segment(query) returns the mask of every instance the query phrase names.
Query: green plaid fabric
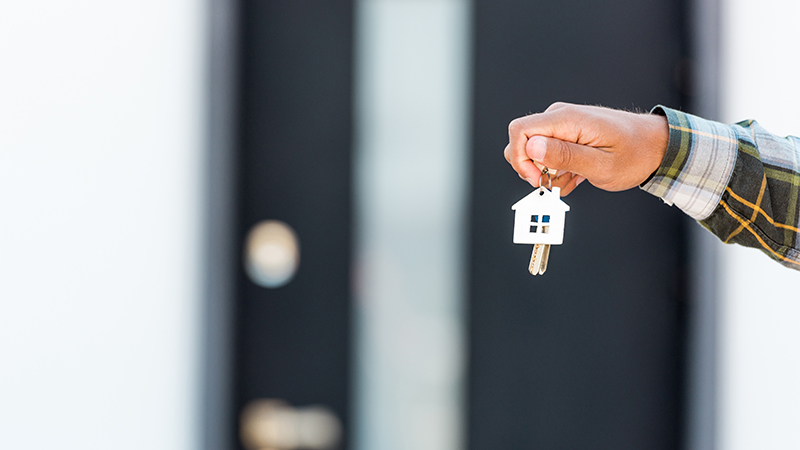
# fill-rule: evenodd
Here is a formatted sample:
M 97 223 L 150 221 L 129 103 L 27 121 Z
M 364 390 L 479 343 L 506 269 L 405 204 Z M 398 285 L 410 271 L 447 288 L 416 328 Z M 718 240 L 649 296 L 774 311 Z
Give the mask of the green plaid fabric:
M 641 188 L 680 208 L 725 242 L 758 248 L 787 267 L 800 270 L 800 241 L 798 237 L 800 222 L 800 139 L 793 137 L 778 137 L 768 132 L 755 121 L 744 121 L 731 126 L 707 120 L 658 105 L 651 112 L 667 116 L 670 129 L 669 144 L 662 165 Z

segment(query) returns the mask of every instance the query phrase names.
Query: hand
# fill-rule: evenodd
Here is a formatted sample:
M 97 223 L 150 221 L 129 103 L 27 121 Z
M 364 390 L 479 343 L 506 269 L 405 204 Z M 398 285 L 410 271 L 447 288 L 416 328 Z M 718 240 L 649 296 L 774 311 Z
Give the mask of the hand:
M 558 177 L 552 178 L 552 185 L 560 187 L 562 195 L 567 195 L 586 178 L 596 187 L 609 191 L 619 191 L 629 189 L 642 183 L 660 166 L 668 144 L 669 136 L 668 122 L 662 115 L 638 114 L 601 107 L 554 103 L 544 113 L 534 114 L 513 120 L 509 126 L 509 143 L 504 152 L 505 158 L 519 175 L 535 187 L 539 186 L 541 172 L 536 164 L 549 168 L 551 173 L 556 169 Z M 541 181 L 546 184 L 546 175 Z

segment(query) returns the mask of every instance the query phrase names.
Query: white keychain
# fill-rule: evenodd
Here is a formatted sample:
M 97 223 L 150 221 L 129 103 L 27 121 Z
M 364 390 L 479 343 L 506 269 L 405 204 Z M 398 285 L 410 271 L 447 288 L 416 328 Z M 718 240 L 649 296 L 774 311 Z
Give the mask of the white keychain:
M 551 190 L 542 185 L 540 176 L 540 187 L 535 190 L 514 204 L 511 209 L 515 211 L 515 218 L 513 240 L 514 244 L 534 244 L 528 271 L 533 275 L 542 274 L 546 271 L 549 255 L 550 246 L 563 244 L 565 213 L 571 209 L 560 197 L 560 187 L 552 188 L 551 179 L 548 169 L 544 167 L 541 174 L 548 177 L 548 186 Z

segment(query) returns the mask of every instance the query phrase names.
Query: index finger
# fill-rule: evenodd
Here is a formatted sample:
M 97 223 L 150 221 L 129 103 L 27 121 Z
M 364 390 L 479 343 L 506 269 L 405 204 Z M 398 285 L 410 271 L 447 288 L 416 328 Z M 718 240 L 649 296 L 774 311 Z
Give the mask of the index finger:
M 535 186 L 538 186 L 538 180 L 541 174 L 541 169 L 528 156 L 526 150 L 526 146 L 529 139 L 536 135 L 553 136 L 553 123 L 551 119 L 547 117 L 547 113 L 529 115 L 515 119 L 509 123 L 509 143 L 506 148 L 505 155 L 507 160 L 522 178 L 535 181 Z
M 541 175 L 541 171 L 536 163 L 530 160 L 526 161 L 515 161 L 512 164 L 511 153 L 511 147 L 509 143 L 504 150 L 504 156 L 507 162 L 509 162 L 522 179 L 528 182 L 534 187 L 538 187 Z M 526 173 L 537 172 L 534 176 L 530 177 L 523 175 L 516 167 L 523 166 Z M 532 170 L 528 165 L 531 163 L 535 164 Z

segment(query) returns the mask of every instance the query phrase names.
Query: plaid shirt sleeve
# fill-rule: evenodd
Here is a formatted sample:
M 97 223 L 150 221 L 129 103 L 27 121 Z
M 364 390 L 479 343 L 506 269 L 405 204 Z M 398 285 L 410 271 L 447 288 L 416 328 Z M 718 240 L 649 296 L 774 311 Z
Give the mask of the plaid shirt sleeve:
M 642 185 L 642 189 L 680 208 L 726 243 L 734 243 L 759 249 L 785 266 L 800 270 L 800 241 L 798 237 L 800 222 L 800 139 L 791 136 L 784 138 L 769 133 L 755 121 L 744 121 L 731 126 L 707 120 L 658 105 L 651 112 L 666 116 L 670 127 L 669 145 L 661 165 L 649 180 Z

